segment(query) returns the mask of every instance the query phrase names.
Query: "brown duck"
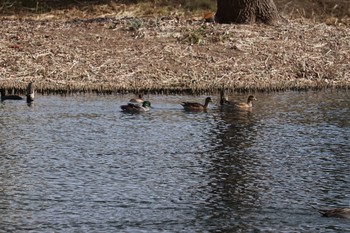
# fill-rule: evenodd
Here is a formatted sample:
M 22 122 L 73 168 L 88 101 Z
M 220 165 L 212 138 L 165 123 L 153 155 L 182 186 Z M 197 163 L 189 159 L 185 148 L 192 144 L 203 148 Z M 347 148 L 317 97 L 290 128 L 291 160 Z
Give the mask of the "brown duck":
M 140 94 L 139 93 L 138 98 L 133 98 L 128 101 L 131 103 L 143 103 L 144 102 L 143 97 L 143 96 L 144 95 Z
M 257 99 L 252 95 L 249 96 L 246 103 L 242 102 L 237 102 L 229 101 L 225 98 L 223 89 L 220 93 L 220 103 L 222 107 L 227 107 L 232 108 L 238 110 L 249 111 L 251 110 L 253 106 L 252 102 Z
M 327 210 L 321 209 L 317 211 L 323 216 L 326 217 L 331 217 L 346 218 L 350 219 L 350 208 L 337 208 L 333 209 L 329 209 Z
M 205 101 L 204 105 L 199 103 L 193 102 L 182 102 L 181 104 L 184 108 L 184 110 L 189 111 L 203 111 L 207 110 L 209 103 L 212 102 L 211 97 L 207 97 L 205 100 Z

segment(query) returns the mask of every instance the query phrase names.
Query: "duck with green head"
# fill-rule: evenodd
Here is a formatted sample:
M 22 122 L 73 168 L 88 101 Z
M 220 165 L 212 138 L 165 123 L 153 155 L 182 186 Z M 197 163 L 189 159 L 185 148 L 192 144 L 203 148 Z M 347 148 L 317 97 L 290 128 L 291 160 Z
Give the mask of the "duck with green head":
M 182 102 L 181 104 L 184 108 L 185 111 L 206 111 L 210 102 L 212 102 L 211 97 L 207 97 L 204 104 L 202 104 L 195 102 Z
M 126 105 L 122 105 L 121 107 L 122 111 L 131 113 L 135 113 L 146 112 L 150 110 L 151 106 L 151 105 L 150 101 L 144 101 L 142 104 L 142 105 L 130 103 Z

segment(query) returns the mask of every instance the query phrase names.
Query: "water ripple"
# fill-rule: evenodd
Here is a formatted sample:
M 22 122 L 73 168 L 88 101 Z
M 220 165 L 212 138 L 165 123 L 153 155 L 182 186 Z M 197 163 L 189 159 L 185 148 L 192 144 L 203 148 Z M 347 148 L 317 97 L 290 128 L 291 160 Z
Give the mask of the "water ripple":
M 349 130 L 350 104 L 348 92 L 309 92 L 305 93 L 286 92 L 269 94 L 256 94 L 259 100 L 251 113 L 240 113 L 220 110 L 215 104 L 207 113 L 186 113 L 179 102 L 191 99 L 202 102 L 205 97 L 177 96 L 149 96 L 153 107 L 152 111 L 142 114 L 126 114 L 121 112 L 119 106 L 132 96 L 40 96 L 31 108 L 20 102 L 5 102 L 0 105 L 0 157 L 0 194 L 1 232 L 41 232 L 52 231 L 67 232 L 94 231 L 156 232 L 171 231 L 202 232 L 221 231 L 234 232 L 343 232 L 349 230 L 349 222 L 341 219 L 326 219 L 319 216 L 314 207 L 337 207 L 350 205 L 349 188 L 350 176 L 348 170 L 350 162 Z M 246 98 L 238 95 L 231 98 Z

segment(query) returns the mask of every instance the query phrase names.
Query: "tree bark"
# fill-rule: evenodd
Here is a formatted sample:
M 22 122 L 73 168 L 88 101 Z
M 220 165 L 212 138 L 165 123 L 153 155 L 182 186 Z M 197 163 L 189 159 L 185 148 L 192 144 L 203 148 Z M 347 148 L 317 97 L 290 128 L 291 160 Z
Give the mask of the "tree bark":
M 217 11 L 215 17 L 215 21 L 219 23 L 263 23 L 273 25 L 284 19 L 280 15 L 275 4 L 273 0 L 217 0 Z

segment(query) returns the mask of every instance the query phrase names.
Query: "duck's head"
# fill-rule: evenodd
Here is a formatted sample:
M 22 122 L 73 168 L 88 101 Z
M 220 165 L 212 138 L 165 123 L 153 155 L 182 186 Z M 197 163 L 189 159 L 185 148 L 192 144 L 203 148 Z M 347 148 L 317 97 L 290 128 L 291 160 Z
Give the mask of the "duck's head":
M 144 101 L 142 105 L 144 107 L 151 107 L 151 105 L 150 101 Z
M 205 101 L 207 103 L 213 102 L 212 101 L 211 97 L 207 97 Z
M 252 102 L 254 100 L 258 100 L 252 95 L 251 94 L 248 98 L 248 102 Z

